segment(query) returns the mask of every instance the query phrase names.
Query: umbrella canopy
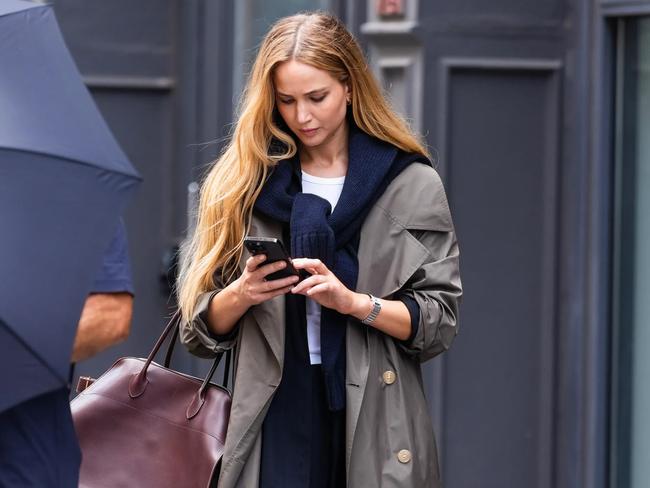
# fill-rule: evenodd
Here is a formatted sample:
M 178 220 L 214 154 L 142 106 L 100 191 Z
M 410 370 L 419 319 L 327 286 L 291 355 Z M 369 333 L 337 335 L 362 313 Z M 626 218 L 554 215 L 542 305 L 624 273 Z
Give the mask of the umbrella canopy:
M 0 412 L 34 396 L 66 386 L 73 341 L 85 298 L 100 267 L 102 255 L 116 229 L 119 217 L 141 178 L 116 142 L 88 92 L 62 38 L 51 7 L 15 0 L 1 0 L 0 10 Z

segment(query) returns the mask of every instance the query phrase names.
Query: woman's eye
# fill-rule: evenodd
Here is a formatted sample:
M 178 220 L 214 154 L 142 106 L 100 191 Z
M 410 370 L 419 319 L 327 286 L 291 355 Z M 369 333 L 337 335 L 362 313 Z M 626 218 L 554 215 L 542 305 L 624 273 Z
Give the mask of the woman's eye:
M 312 97 L 311 100 L 316 103 L 323 101 L 325 99 L 326 95 L 319 97 Z
M 283 104 L 289 104 L 293 102 L 293 100 L 291 99 L 280 99 L 280 102 Z

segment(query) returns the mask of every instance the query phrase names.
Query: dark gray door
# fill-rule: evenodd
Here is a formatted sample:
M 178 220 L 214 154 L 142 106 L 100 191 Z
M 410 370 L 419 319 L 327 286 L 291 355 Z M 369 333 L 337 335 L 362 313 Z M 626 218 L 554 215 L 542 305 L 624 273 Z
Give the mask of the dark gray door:
M 460 244 L 462 277 L 465 293 L 460 316 L 460 332 L 449 352 L 425 365 L 426 386 L 440 451 L 444 485 L 450 488 L 553 487 L 554 416 L 556 388 L 556 347 L 560 329 L 556 319 L 558 287 L 558 186 L 560 171 L 560 139 L 564 46 L 562 38 L 565 1 L 534 2 L 528 1 L 487 2 L 434 0 L 394 2 L 393 9 L 381 9 L 391 2 L 367 2 L 360 33 L 369 50 L 374 68 L 396 104 L 426 136 L 446 186 Z

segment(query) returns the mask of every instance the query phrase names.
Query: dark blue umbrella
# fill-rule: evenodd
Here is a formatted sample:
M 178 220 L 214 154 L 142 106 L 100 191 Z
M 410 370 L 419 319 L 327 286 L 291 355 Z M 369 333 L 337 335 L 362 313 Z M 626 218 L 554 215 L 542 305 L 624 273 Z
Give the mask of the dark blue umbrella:
M 62 38 L 51 7 L 17 0 L 1 0 L 0 5 L 0 412 L 29 398 L 66 386 L 73 340 L 83 304 L 127 200 L 137 187 L 140 177 L 114 139 L 87 90 Z

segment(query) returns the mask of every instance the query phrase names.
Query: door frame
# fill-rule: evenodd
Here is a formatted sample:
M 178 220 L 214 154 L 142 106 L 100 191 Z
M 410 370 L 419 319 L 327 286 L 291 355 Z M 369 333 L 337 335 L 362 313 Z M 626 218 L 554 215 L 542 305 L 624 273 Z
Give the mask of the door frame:
M 615 381 L 616 365 L 612 358 L 615 337 L 612 325 L 613 239 L 614 225 L 613 221 L 614 199 L 616 108 L 615 103 L 617 47 L 617 24 L 623 18 L 650 15 L 650 0 L 581 0 L 580 4 L 586 11 L 590 10 L 589 25 L 583 27 L 582 36 L 586 38 L 581 50 L 587 59 L 587 67 L 581 72 L 583 86 L 590 87 L 586 108 L 583 115 L 586 132 L 586 163 L 584 208 L 586 217 L 584 239 L 584 299 L 575 303 L 582 306 L 584 329 L 582 363 L 575 366 L 580 372 L 581 408 L 573 410 L 575 425 L 581 425 L 575 432 L 582 459 L 569 459 L 574 463 L 575 479 L 581 482 L 573 486 L 604 488 L 616 486 L 613 481 L 616 467 L 610 439 L 615 410 L 612 404 Z

